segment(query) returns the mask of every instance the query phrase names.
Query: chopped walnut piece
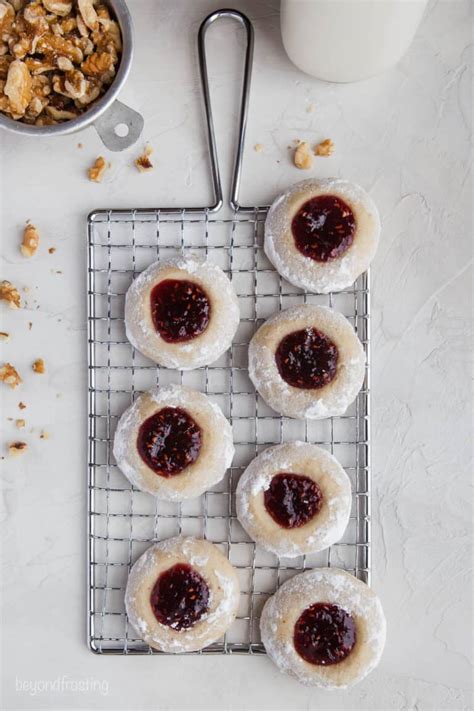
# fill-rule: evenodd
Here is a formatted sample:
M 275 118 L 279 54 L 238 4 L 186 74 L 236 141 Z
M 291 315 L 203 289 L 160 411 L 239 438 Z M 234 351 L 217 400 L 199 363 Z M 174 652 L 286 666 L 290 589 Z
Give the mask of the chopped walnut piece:
M 314 149 L 314 153 L 318 156 L 327 157 L 331 156 L 334 151 L 334 144 L 332 140 L 328 138 L 316 145 Z
M 4 342 L 9 342 L 10 340 L 10 334 L 6 332 L 0 332 L 0 340 Z
M 20 401 L 18 405 L 19 409 L 22 410 L 26 409 L 27 406 L 21 401 Z
M 312 165 L 312 156 L 307 142 L 300 142 L 297 146 L 295 150 L 294 157 L 294 164 L 297 168 L 301 169 L 306 170 L 310 169 Z
M 5 280 L 0 283 L 0 300 L 4 300 L 9 304 L 11 308 L 20 308 L 21 303 L 21 299 L 19 291 L 9 281 Z
M 56 62 L 57 60 L 57 65 L 60 70 L 65 72 L 69 72 L 74 70 L 74 65 L 70 59 L 66 57 L 60 56 L 58 56 Z
M 81 68 L 85 75 L 90 76 L 96 76 L 98 77 L 110 71 L 114 64 L 114 56 L 107 52 L 94 52 L 87 57 L 81 64 Z
M 153 169 L 153 165 L 150 159 L 150 155 L 153 153 L 153 148 L 149 145 L 147 145 L 143 153 L 134 161 L 135 165 L 140 172 L 148 172 Z
M 43 4 L 47 11 L 55 14 L 59 16 L 64 17 L 69 14 L 72 10 L 73 5 L 72 1 L 66 0 L 43 0 Z
M 25 419 L 17 419 L 16 422 L 16 426 L 18 429 L 22 429 L 25 427 L 26 423 Z
M 24 257 L 32 257 L 36 252 L 38 248 L 40 239 L 39 234 L 35 226 L 29 223 L 24 230 L 23 239 L 20 249 L 21 252 Z
M 9 445 L 9 454 L 12 456 L 17 456 L 23 453 L 27 450 L 28 446 L 26 442 L 14 442 Z
M 42 358 L 38 358 L 40 359 L 35 360 L 32 366 L 33 371 L 39 374 L 44 374 L 46 370 L 44 361 Z
M 255 152 L 259 153 L 263 152 L 263 146 L 261 143 L 257 143 L 256 145 L 255 143 L 254 150 Z
M 51 247 L 48 249 L 48 253 L 50 254 L 54 254 L 56 252 L 56 248 L 55 247 Z
M 11 363 L 6 363 L 0 367 L 0 380 L 13 389 L 15 389 L 22 381 L 21 377 L 17 371 Z
M 85 24 L 89 29 L 93 30 L 97 27 L 98 23 L 98 16 L 93 4 L 93 0 L 77 0 L 77 4 L 82 18 Z
M 20 60 L 16 59 L 9 66 L 7 78 L 4 89 L 4 94 L 8 97 L 13 114 L 23 116 L 32 97 L 32 82 L 30 73 L 25 63 Z
M 3 0 L 0 3 L 0 36 L 4 36 L 8 37 L 12 31 L 12 27 L 15 15 L 14 9 L 10 3 Z
M 43 430 L 40 435 L 40 439 L 44 439 L 45 440 L 50 439 L 50 434 L 48 431 L 44 430 Z
M 101 182 L 103 176 L 108 167 L 110 166 L 101 155 L 95 161 L 94 165 L 88 170 L 88 174 L 89 180 L 96 182 Z

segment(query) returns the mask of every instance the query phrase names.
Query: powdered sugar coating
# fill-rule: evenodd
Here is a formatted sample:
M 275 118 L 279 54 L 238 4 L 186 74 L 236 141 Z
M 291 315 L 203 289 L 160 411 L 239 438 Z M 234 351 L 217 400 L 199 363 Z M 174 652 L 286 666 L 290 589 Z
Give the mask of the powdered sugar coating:
M 281 671 L 294 677 L 303 684 L 319 686 L 328 689 L 346 688 L 359 682 L 377 666 L 384 648 L 386 635 L 386 621 L 380 601 L 374 592 L 365 584 L 347 572 L 336 568 L 317 568 L 297 575 L 284 583 L 266 603 L 263 609 L 260 622 L 262 640 L 268 654 Z M 356 625 L 356 644 L 348 657 L 339 663 L 328 666 L 320 666 L 308 663 L 296 651 L 293 640 L 295 623 L 306 608 L 318 602 L 338 605 L 352 616 Z
M 125 303 L 125 325 L 127 338 L 135 348 L 152 360 L 165 367 L 186 370 L 208 365 L 218 359 L 230 346 L 240 321 L 238 300 L 230 281 L 218 266 L 208 261 L 202 261 L 190 253 L 163 262 L 159 261 L 152 264 L 135 279 L 127 291 Z M 152 321 L 150 301 L 151 290 L 160 282 L 168 279 L 182 279 L 194 281 L 203 289 L 209 298 L 211 309 L 209 322 L 205 330 L 198 336 L 186 342 L 170 343 L 165 341 L 157 331 Z
M 264 248 L 269 259 L 280 274 L 291 283 L 309 291 L 325 294 L 334 291 L 340 291 L 351 286 L 360 274 L 366 271 L 376 252 L 381 228 L 379 213 L 372 199 L 361 186 L 348 181 L 334 178 L 326 179 L 310 179 L 299 182 L 275 199 L 269 210 L 265 224 L 265 233 Z M 292 219 L 303 204 L 319 195 L 331 195 L 341 198 L 351 209 L 356 219 L 356 230 L 352 244 L 347 251 L 338 258 L 324 262 L 318 262 L 302 254 L 295 245 L 291 229 Z
M 161 499 L 171 501 L 181 501 L 201 495 L 221 480 L 232 462 L 234 451 L 232 428 L 217 404 L 213 403 L 207 396 L 184 386 L 170 385 L 141 394 L 123 414 L 118 423 L 114 439 L 113 454 L 120 469 L 134 486 Z M 148 467 L 139 454 L 136 443 L 139 429 L 144 420 L 165 407 L 173 407 L 185 410 L 195 421 L 201 429 L 201 448 L 195 462 L 187 466 L 180 474 L 167 478 L 161 477 Z
M 327 307 L 305 304 L 279 312 L 267 320 L 254 335 L 249 346 L 249 375 L 255 387 L 268 405 L 278 412 L 286 416 L 296 418 L 320 419 L 344 414 L 348 407 L 355 399 L 363 384 L 365 373 L 365 355 L 363 347 L 348 320 L 341 314 Z M 333 380 L 325 386 L 315 389 L 306 389 L 296 388 L 288 384 L 281 376 L 276 365 L 275 354 L 278 345 L 285 336 L 295 331 L 306 328 L 315 328 L 327 336 L 338 347 L 338 360 L 336 374 Z
M 125 595 L 125 605 L 129 621 L 146 643 L 155 648 L 168 653 L 179 653 L 199 650 L 218 640 L 233 622 L 239 602 L 239 586 L 236 571 L 219 549 L 208 541 L 187 537 L 177 536 L 153 545 L 137 560 L 130 572 Z M 208 609 L 192 627 L 178 630 L 157 621 L 150 603 L 150 594 L 159 575 L 178 563 L 188 564 L 204 578 L 209 589 Z
M 349 478 L 335 457 L 325 450 L 313 444 L 298 441 L 270 447 L 254 459 L 241 476 L 236 491 L 236 505 L 238 519 L 251 538 L 265 549 L 279 556 L 295 557 L 299 555 L 313 553 L 323 550 L 339 540 L 342 536 L 349 520 L 351 505 L 351 487 Z M 265 508 L 264 499 L 264 492 L 270 485 L 272 478 L 279 472 L 301 474 L 310 478 L 317 484 L 322 494 L 322 506 L 317 515 L 303 526 L 291 529 L 283 528 L 276 523 Z

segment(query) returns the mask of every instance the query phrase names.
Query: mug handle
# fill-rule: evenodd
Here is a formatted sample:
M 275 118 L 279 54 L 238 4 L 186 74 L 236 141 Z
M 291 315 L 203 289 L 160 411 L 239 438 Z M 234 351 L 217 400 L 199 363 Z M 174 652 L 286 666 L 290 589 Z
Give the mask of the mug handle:
M 94 126 L 106 148 L 114 152 L 123 151 L 135 143 L 141 135 L 144 124 L 144 120 L 141 114 L 116 99 L 109 109 L 94 122 Z M 119 125 L 124 125 L 128 129 L 124 136 L 120 135 L 116 132 Z

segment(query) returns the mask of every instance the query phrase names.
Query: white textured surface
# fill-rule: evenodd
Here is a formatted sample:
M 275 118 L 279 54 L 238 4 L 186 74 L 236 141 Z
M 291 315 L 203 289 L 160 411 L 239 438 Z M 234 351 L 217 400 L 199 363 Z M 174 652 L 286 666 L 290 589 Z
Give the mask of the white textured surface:
M 30 452 L 18 460 L 3 462 L 2 689 L 4 708 L 317 709 L 466 709 L 470 707 L 469 552 L 470 512 L 469 476 L 468 347 L 470 270 L 469 167 L 470 78 L 469 74 L 470 4 L 462 0 L 432 3 L 412 48 L 397 69 L 362 84 L 326 85 L 298 72 L 285 57 L 278 34 L 278 1 L 232 3 L 250 14 L 256 25 L 256 57 L 245 165 L 243 201 L 266 202 L 292 182 L 307 176 L 289 164 L 287 147 L 294 137 L 316 142 L 330 136 L 337 147 L 332 158 L 315 160 L 314 175 L 346 177 L 366 187 L 380 208 L 383 225 L 380 248 L 373 265 L 373 581 L 388 618 L 388 642 L 379 668 L 358 687 L 343 693 L 304 688 L 281 676 L 266 658 L 98 658 L 85 648 L 85 407 L 85 216 L 93 207 L 202 202 L 210 197 L 194 42 L 199 20 L 220 2 L 130 0 L 139 39 L 132 76 L 121 97 L 145 113 L 145 137 L 154 145 L 155 172 L 140 176 L 131 163 L 142 147 L 110 157 L 114 166 L 101 186 L 86 181 L 85 170 L 102 149 L 92 128 L 77 136 L 39 142 L 0 134 L 2 276 L 31 289 L 26 298 L 30 310 L 12 312 L 1 307 L 2 329 L 12 332 L 12 342 L 0 345 L 2 356 L 16 364 L 26 380 L 19 391 L 1 390 L 4 400 L 2 417 L 26 417 Z M 226 144 L 233 138 L 229 120 L 236 116 L 236 92 L 240 82 L 233 28 L 219 35 L 215 28 L 209 34 L 217 124 Z M 21 227 L 27 217 L 37 223 L 42 235 L 42 252 L 33 260 L 25 261 L 17 251 Z M 35 694 L 18 690 L 23 682 L 52 682 L 65 675 L 64 689 Z M 69 690 L 73 682 L 107 681 L 109 692 Z M 45 357 L 48 373 L 39 377 L 28 370 L 35 357 Z M 2 419 L 2 444 L 19 436 L 13 425 Z M 39 440 L 38 429 L 50 430 L 51 440 Z M 257 141 L 265 146 L 261 154 L 251 149 Z M 45 251 L 51 244 L 59 248 L 53 256 Z M 20 416 L 19 399 L 29 406 Z

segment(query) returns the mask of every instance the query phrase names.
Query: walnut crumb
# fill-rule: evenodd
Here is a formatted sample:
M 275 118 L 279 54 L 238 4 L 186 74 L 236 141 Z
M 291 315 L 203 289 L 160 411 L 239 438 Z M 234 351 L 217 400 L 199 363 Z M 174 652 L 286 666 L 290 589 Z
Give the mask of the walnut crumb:
M 19 409 L 22 410 L 26 409 L 27 406 L 21 401 L 20 401 L 18 405 Z
M 0 299 L 5 301 L 9 304 L 11 308 L 20 308 L 21 303 L 21 299 L 19 291 L 8 280 L 3 280 L 0 284 Z
M 95 161 L 94 165 L 88 170 L 88 174 L 89 180 L 99 183 L 102 179 L 105 172 L 110 166 L 101 155 Z
M 263 148 L 263 144 L 259 143 L 257 143 L 256 145 L 255 143 L 254 150 L 255 152 L 259 153 L 263 152 L 264 146 Z
M 32 368 L 34 372 L 40 374 L 44 374 L 46 371 L 44 360 L 41 358 L 38 359 L 36 359 L 32 365 Z
M 16 426 L 18 429 L 22 429 L 25 427 L 26 423 L 25 419 L 17 419 L 16 422 Z
M 83 144 L 79 142 L 77 145 L 78 150 L 79 149 L 82 149 L 83 148 Z
M 55 247 L 51 247 L 48 249 L 48 253 L 50 254 L 54 254 L 56 252 L 56 248 Z
M 48 431 L 44 430 L 43 430 L 40 435 L 40 439 L 41 439 L 45 440 L 50 439 L 50 434 Z
M 312 103 L 309 103 L 306 109 L 306 112 L 309 113 L 314 113 L 315 109 L 316 108 L 314 103 L 310 102 Z
M 18 455 L 23 453 L 27 450 L 28 446 L 27 443 L 18 441 L 19 442 L 14 442 L 9 445 L 9 454 L 12 456 L 18 456 Z
M 316 145 L 314 149 L 314 153 L 318 156 L 327 157 L 331 156 L 334 151 L 334 144 L 332 140 L 328 138 Z
M 308 143 L 303 141 L 298 144 L 295 150 L 294 155 L 294 165 L 298 168 L 303 170 L 307 170 L 311 168 L 312 164 L 312 156 L 309 147 Z
M 20 249 L 21 254 L 25 257 L 32 257 L 36 252 L 38 248 L 40 239 L 39 234 L 35 226 L 31 224 L 27 224 L 24 230 L 23 239 Z
M 23 381 L 14 366 L 9 363 L 5 363 L 0 369 L 0 380 L 14 389 Z
M 147 172 L 151 171 L 154 167 L 150 159 L 150 156 L 153 152 L 153 148 L 148 144 L 145 148 L 144 152 L 134 161 L 135 165 L 140 172 Z
M 10 334 L 6 332 L 0 332 L 0 340 L 4 342 L 9 342 L 10 340 Z

